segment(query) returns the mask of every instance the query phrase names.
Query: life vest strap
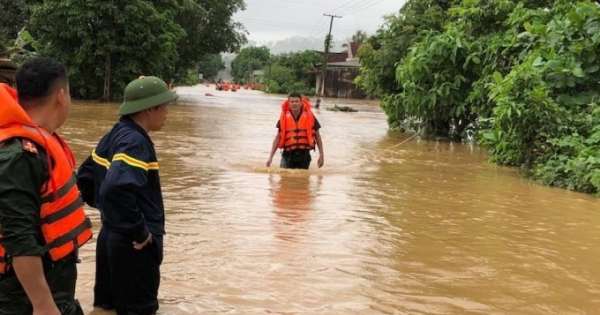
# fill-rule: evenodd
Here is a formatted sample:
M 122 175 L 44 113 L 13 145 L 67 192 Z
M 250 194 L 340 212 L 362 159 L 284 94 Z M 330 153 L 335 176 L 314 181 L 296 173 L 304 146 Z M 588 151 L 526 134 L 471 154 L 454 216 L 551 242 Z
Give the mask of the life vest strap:
M 286 134 L 289 133 L 298 133 L 302 132 L 306 133 L 307 131 L 307 129 L 288 129 L 290 130 L 286 130 Z
M 303 136 L 297 135 L 299 136 L 295 136 L 287 137 L 285 140 L 286 142 L 290 140 L 294 140 L 305 139 L 308 141 L 308 136 Z
M 92 228 L 92 224 L 90 219 L 86 216 L 85 220 L 74 229 L 67 233 L 55 239 L 50 243 L 49 243 L 44 246 L 44 251 L 48 251 L 53 248 L 57 248 L 62 246 L 77 239 L 78 236 L 86 230 Z
M 284 149 L 287 151 L 291 150 L 289 149 L 295 150 L 300 149 L 304 149 L 308 151 L 315 150 L 316 150 L 315 146 L 303 143 L 294 143 L 292 144 L 286 145 Z
M 72 203 L 60 210 L 43 218 L 40 219 L 40 223 L 43 224 L 50 224 L 58 221 L 65 218 L 74 212 L 79 208 L 83 206 L 84 204 L 83 200 L 79 197 L 72 202 Z
M 57 190 L 57 194 L 52 193 L 42 198 L 41 201 L 42 204 L 51 202 L 57 200 L 56 197 L 57 195 L 59 199 L 63 197 L 76 185 L 77 179 L 75 174 L 73 174 L 73 175 L 66 184 Z

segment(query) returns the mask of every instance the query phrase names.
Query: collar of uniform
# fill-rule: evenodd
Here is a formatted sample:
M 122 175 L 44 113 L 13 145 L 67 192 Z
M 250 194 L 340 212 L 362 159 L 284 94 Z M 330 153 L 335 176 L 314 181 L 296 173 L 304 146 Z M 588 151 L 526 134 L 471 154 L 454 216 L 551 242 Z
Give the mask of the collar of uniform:
M 130 117 L 124 116 L 122 117 L 121 117 L 119 121 L 124 124 L 127 125 L 131 126 L 137 130 L 153 145 L 155 145 L 154 144 L 149 135 L 143 128 L 133 121 Z

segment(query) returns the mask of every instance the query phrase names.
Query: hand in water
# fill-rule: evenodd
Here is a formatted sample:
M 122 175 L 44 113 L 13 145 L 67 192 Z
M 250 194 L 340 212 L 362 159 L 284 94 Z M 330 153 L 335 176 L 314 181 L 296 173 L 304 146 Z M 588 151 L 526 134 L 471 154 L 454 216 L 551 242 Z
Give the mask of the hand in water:
M 321 168 L 324 164 L 324 155 L 320 155 L 318 161 L 318 167 Z
M 272 158 L 271 158 L 267 161 L 266 166 L 266 167 L 270 167 L 270 166 L 272 162 Z

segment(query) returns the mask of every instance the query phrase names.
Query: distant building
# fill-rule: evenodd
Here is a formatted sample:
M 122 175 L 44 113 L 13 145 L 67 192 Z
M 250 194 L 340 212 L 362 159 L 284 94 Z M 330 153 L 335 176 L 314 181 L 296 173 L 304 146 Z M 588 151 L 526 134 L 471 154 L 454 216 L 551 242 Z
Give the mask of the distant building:
M 326 71 L 325 82 L 323 82 L 322 68 L 322 64 L 315 65 L 318 70 L 310 71 L 316 75 L 316 89 L 321 89 L 323 97 L 362 99 L 366 97 L 366 93 L 357 86 L 354 82 L 355 78 L 360 74 L 360 64 L 357 56 L 357 52 L 361 45 L 360 43 L 349 43 L 347 52 L 330 52 Z M 316 51 L 323 57 L 325 52 Z
M 263 84 L 264 82 L 264 71 L 262 70 L 254 70 L 253 72 L 251 81 L 248 83 L 258 83 Z

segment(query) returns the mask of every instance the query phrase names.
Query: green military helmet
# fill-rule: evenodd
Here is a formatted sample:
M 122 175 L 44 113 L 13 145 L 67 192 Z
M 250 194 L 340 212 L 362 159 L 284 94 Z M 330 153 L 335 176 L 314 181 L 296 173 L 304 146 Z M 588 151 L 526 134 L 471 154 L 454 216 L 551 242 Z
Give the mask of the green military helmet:
M 140 76 L 139 78 L 129 83 L 126 87 L 124 93 L 124 100 L 119 109 L 117 114 L 121 116 L 132 114 L 164 104 L 178 99 L 178 95 L 173 91 L 170 90 L 165 82 L 159 78 L 154 76 Z

